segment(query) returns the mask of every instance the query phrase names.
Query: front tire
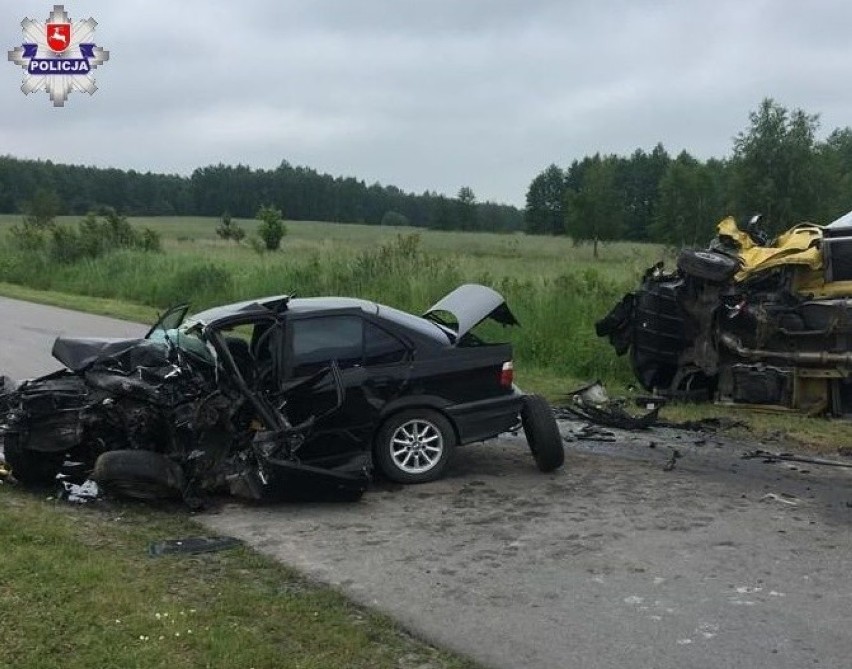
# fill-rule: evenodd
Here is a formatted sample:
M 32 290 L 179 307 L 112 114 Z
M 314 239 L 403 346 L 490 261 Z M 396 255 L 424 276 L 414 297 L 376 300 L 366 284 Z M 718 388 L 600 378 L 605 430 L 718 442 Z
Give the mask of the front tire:
M 382 426 L 377 435 L 375 447 L 376 464 L 384 476 L 395 482 L 409 484 L 433 481 L 441 477 L 448 464 L 452 451 L 456 444 L 456 437 L 452 426 L 446 417 L 436 412 L 425 408 L 405 410 L 389 418 Z
M 143 450 L 117 450 L 104 453 L 98 457 L 91 477 L 108 492 L 127 497 L 144 500 L 153 500 L 181 497 L 184 487 L 184 478 L 182 469 L 178 465 L 159 453 Z

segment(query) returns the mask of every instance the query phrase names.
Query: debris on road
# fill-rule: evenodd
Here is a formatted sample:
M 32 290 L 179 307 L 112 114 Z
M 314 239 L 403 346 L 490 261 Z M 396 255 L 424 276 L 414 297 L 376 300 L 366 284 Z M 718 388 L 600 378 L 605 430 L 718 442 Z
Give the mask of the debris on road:
M 95 481 L 88 479 L 80 484 L 76 484 L 69 481 L 61 480 L 60 483 L 62 487 L 62 496 L 67 502 L 84 504 L 98 499 L 100 495 L 100 489 Z
M 577 440 L 586 440 L 597 441 L 616 442 L 616 435 L 612 432 L 598 427 L 591 424 L 586 424 L 577 430 L 574 435 Z
M 669 459 L 663 466 L 663 471 L 672 471 L 675 467 L 678 459 L 682 458 L 680 451 L 676 449 L 672 449 L 671 457 Z
M 597 381 L 582 387 L 568 394 L 569 403 L 554 408 L 558 417 L 577 417 L 603 426 L 629 430 L 643 430 L 656 423 L 661 404 L 656 406 L 646 413 L 640 416 L 635 416 L 626 411 L 624 399 L 611 399 L 601 381 Z
M 798 506 L 795 496 L 783 493 L 767 493 L 760 498 L 761 502 L 773 501 L 792 506 Z
M 181 539 L 165 540 L 151 543 L 148 548 L 148 554 L 152 557 L 157 557 L 165 555 L 180 554 L 194 555 L 198 554 L 216 552 L 235 548 L 244 544 L 241 540 L 230 536 L 215 536 L 211 537 L 192 537 Z
M 724 416 L 722 417 L 708 417 L 695 420 L 676 421 L 658 420 L 655 426 L 681 430 L 699 432 L 713 432 L 724 431 L 736 428 L 739 429 L 750 429 L 749 425 L 743 421 Z
M 816 457 L 803 455 L 792 453 L 778 453 L 767 451 L 760 449 L 744 452 L 741 459 L 746 459 L 761 458 L 766 463 L 773 463 L 783 461 L 791 461 L 826 466 L 845 468 L 852 468 L 852 463 L 843 462 Z

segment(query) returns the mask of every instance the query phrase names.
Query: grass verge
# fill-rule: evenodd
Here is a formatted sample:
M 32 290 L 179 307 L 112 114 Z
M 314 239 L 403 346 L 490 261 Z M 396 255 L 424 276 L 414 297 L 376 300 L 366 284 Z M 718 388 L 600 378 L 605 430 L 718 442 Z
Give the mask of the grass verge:
M 473 668 L 474 664 L 416 640 L 384 616 L 356 607 L 335 591 L 307 581 L 293 571 L 246 548 L 198 556 L 148 557 L 148 542 L 206 534 L 184 511 L 150 509 L 140 505 L 99 504 L 83 508 L 49 500 L 7 486 L 0 486 L 0 532 L 4 538 L 0 556 L 0 666 L 21 669 L 69 669 L 145 667 L 175 669 L 201 667 L 279 667 L 322 668 L 333 667 Z

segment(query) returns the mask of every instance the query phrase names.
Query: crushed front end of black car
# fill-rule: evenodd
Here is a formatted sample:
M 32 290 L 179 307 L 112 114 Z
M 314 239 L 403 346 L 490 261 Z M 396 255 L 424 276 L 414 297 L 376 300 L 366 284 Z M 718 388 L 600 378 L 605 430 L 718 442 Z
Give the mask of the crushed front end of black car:
M 637 291 L 628 294 L 596 325 L 597 335 L 608 338 L 619 355 L 629 352 L 633 373 L 644 388 L 670 397 L 784 411 L 849 416 L 852 410 L 852 228 L 834 229 L 808 224 L 796 226 L 768 244 L 765 239 L 739 230 L 732 218 L 719 223 L 718 236 L 706 251 L 682 250 L 675 271 L 666 271 L 661 263 L 647 270 Z
M 57 339 L 52 353 L 66 368 L 52 374 L 15 385 L 5 382 L 0 399 L 0 430 L 5 456 L 15 478 L 25 483 L 49 483 L 70 463 L 106 490 L 140 499 L 178 497 L 193 505 L 211 493 L 224 492 L 254 500 L 269 500 L 296 494 L 339 494 L 351 498 L 360 496 L 369 482 L 370 460 L 368 451 L 353 451 L 315 465 L 301 448 L 317 417 L 313 416 L 295 426 L 285 413 L 288 397 L 311 390 L 317 384 L 331 384 L 337 401 L 324 410 L 332 413 L 343 400 L 337 365 L 332 364 L 282 393 L 245 381 L 226 341 L 216 329 L 199 324 L 194 333 L 154 328 L 144 340 Z

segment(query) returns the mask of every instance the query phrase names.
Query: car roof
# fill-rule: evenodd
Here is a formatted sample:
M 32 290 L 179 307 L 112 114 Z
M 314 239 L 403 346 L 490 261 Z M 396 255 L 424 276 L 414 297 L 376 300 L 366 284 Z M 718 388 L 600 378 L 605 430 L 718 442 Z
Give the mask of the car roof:
M 263 315 L 275 310 L 282 304 L 289 300 L 289 295 L 278 295 L 244 301 L 216 307 L 194 314 L 186 320 L 192 323 L 198 322 L 208 325 L 237 316 Z
M 212 308 L 191 316 L 187 321 L 193 323 L 198 322 L 208 325 L 238 317 L 247 317 L 268 315 L 270 311 L 275 311 L 286 303 L 286 312 L 294 314 L 351 309 L 359 309 L 369 314 L 379 317 L 443 344 L 449 343 L 449 336 L 439 325 L 416 315 L 370 301 L 361 299 L 344 297 L 327 297 L 291 298 L 286 294 L 255 299 Z

